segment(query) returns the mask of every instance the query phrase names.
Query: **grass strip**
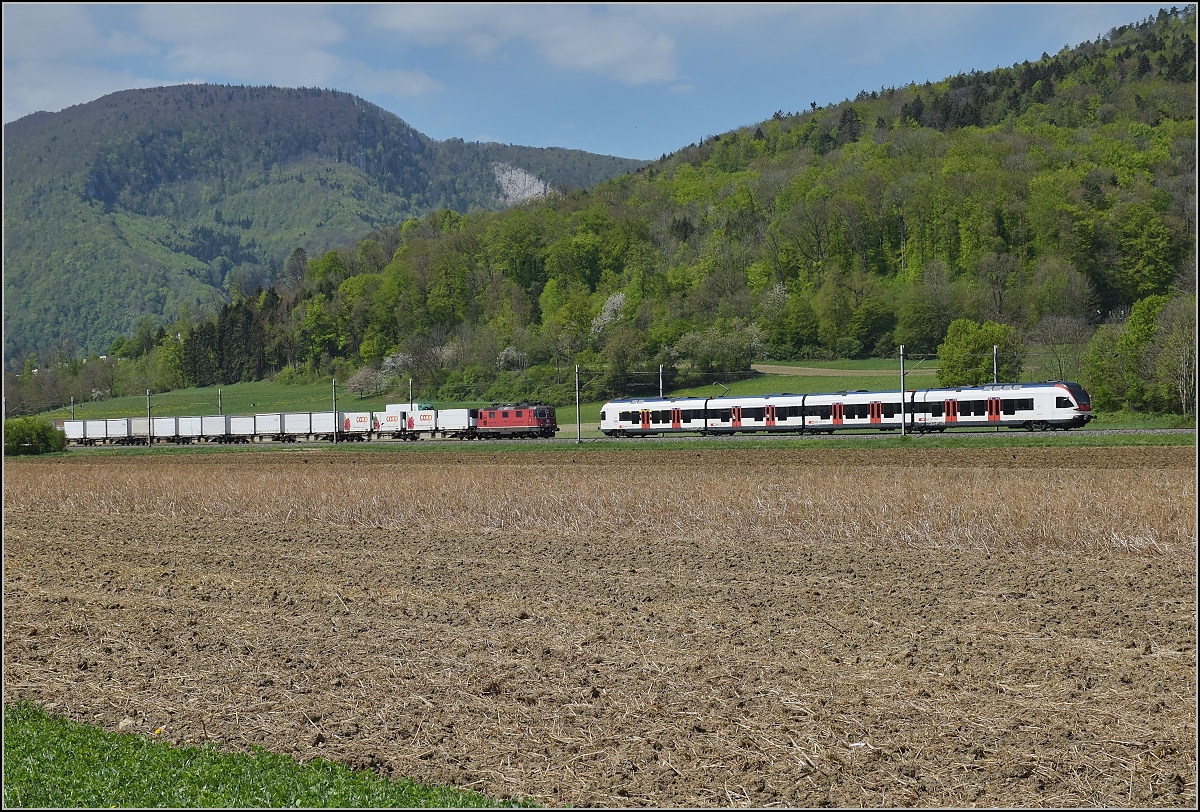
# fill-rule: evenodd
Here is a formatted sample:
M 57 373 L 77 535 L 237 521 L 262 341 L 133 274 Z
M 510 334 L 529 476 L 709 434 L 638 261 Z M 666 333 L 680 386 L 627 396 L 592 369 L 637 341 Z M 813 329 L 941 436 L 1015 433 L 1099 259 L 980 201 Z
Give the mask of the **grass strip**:
M 526 802 L 496 800 L 470 791 L 419 785 L 407 779 L 390 780 L 368 771 L 355 771 L 343 765 L 318 759 L 301 764 L 289 757 L 258 749 L 252 754 L 222 753 L 213 746 L 173 746 L 139 734 L 116 734 L 54 716 L 29 702 L 4 707 L 4 808 L 136 808 L 159 807 L 192 808 L 281 808 L 285 807 L 392 808 L 436 807 L 461 808 L 533 806 Z

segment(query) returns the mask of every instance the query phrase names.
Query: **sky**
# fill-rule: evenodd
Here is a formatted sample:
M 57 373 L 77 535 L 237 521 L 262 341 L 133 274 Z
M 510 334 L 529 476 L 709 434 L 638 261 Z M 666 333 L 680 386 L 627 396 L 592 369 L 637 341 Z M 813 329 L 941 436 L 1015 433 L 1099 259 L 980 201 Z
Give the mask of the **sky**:
M 1155 16 L 1163 4 L 1129 3 L 872 3 L 464 4 L 81 4 L 4 2 L 3 7 L 3 121 L 7 123 L 37 111 L 55 112 L 122 90 L 193 83 L 322 88 L 349 92 L 393 113 L 429 138 L 562 148 L 651 161 L 706 138 L 787 113 L 841 102 L 857 94 L 1015 64 L 1101 37 L 1115 27 Z

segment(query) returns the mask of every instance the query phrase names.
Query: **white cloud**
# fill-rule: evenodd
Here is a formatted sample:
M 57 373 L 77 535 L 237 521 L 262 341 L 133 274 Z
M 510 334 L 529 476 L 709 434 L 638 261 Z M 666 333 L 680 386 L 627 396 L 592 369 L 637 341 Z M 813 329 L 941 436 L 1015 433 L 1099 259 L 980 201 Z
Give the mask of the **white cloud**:
M 580 5 L 457 5 L 395 4 L 374 8 L 375 23 L 412 42 L 426 46 L 454 45 L 476 60 L 498 58 L 506 46 L 517 48 L 531 45 L 537 54 L 555 68 L 593 74 L 631 85 L 669 82 L 676 77 L 678 69 L 674 38 L 643 25 L 625 6 L 608 7 L 601 12 Z

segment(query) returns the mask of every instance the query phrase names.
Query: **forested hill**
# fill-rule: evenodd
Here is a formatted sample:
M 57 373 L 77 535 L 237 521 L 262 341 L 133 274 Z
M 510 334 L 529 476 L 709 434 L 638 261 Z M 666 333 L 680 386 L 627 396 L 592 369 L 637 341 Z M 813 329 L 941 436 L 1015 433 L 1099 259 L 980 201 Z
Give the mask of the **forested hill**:
M 5 358 L 39 352 L 103 352 L 145 315 L 161 323 L 178 319 L 185 310 L 203 315 L 229 300 L 230 291 L 270 284 L 295 248 L 316 254 L 366 236 L 372 230 L 441 209 L 463 212 L 498 209 L 556 189 L 585 188 L 645 164 L 639 161 L 574 151 L 429 139 L 392 114 L 350 94 L 316 89 L 186 85 L 120 92 L 56 113 L 36 113 L 4 126 Z
M 912 355 L 950 349 L 981 368 L 952 378 L 956 382 L 992 381 L 992 346 L 1001 346 L 1001 377 L 1083 379 L 1099 403 L 1137 408 L 1193 409 L 1195 396 L 1196 143 L 1195 6 L 1120 27 L 1093 41 L 1005 68 L 950 77 L 940 82 L 865 91 L 837 105 L 776 114 L 756 125 L 705 139 L 630 174 L 499 212 L 437 213 L 404 221 L 323 256 L 294 252 L 276 284 L 232 302 L 215 318 L 165 325 L 145 322 L 117 352 L 130 360 L 96 386 L 97 363 L 79 378 L 80 393 L 217 384 L 282 375 L 283 381 L 322 375 L 380 381 L 412 379 L 418 397 L 447 400 L 556 397 L 563 370 L 584 366 L 592 395 L 631 393 L 665 367 L 670 377 L 745 370 L 754 359 L 893 357 L 900 344 Z

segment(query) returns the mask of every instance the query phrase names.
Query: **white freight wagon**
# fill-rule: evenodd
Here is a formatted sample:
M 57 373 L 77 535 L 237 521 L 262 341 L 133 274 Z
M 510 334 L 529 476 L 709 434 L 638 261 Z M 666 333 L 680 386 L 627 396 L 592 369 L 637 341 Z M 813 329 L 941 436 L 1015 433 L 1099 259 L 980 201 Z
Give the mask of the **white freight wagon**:
M 110 418 L 105 420 L 106 428 L 106 436 L 107 440 L 121 444 L 128 444 L 131 438 L 129 418 Z
M 178 428 L 179 418 L 175 417 L 154 417 L 152 420 L 153 436 L 155 439 L 167 442 L 177 442 L 179 435 Z
M 202 434 L 205 440 L 219 443 L 228 441 L 230 434 L 230 415 L 207 415 L 201 417 L 202 425 Z
M 137 417 L 135 418 L 130 418 L 130 435 L 131 441 L 139 443 L 149 443 L 151 438 L 151 419 L 146 417 Z
M 406 416 L 404 412 L 397 411 L 373 412 L 374 421 L 377 425 L 376 431 L 381 435 L 390 436 L 397 436 L 406 432 Z
M 182 416 L 178 418 L 177 427 L 177 437 L 184 442 L 190 442 L 200 440 L 203 436 L 203 418 L 200 416 Z
M 85 424 L 85 420 L 65 420 L 63 423 L 63 431 L 68 441 L 80 443 L 86 439 Z
M 282 435 L 293 440 L 297 438 L 307 439 L 312 433 L 312 414 L 308 412 L 302 413 L 283 413 L 281 417 L 282 421 Z
M 370 436 L 373 430 L 372 412 L 341 412 L 341 430 L 355 440 L 360 440 Z
M 407 418 L 407 423 L 409 430 L 419 435 L 430 437 L 434 436 L 438 426 L 438 411 L 427 408 L 423 408 L 417 411 L 408 413 Z
M 282 431 L 282 413 L 262 413 L 254 415 L 254 433 L 261 439 L 268 438 L 277 440 L 281 439 Z
M 253 416 L 235 415 L 231 415 L 229 421 L 229 433 L 230 437 L 233 442 L 250 442 L 255 434 L 255 419 Z
M 322 439 L 326 439 L 331 438 L 338 427 L 337 413 L 331 411 L 327 412 L 315 412 L 311 413 L 311 431 L 313 436 Z
M 436 427 L 437 433 L 444 437 L 456 437 L 473 434 L 477 421 L 472 415 L 472 409 L 460 408 L 462 409 L 445 409 L 436 411 L 437 423 Z
M 85 420 L 85 437 L 92 443 L 98 441 L 102 443 L 107 440 L 107 421 L 103 419 L 92 419 L 90 420 Z

